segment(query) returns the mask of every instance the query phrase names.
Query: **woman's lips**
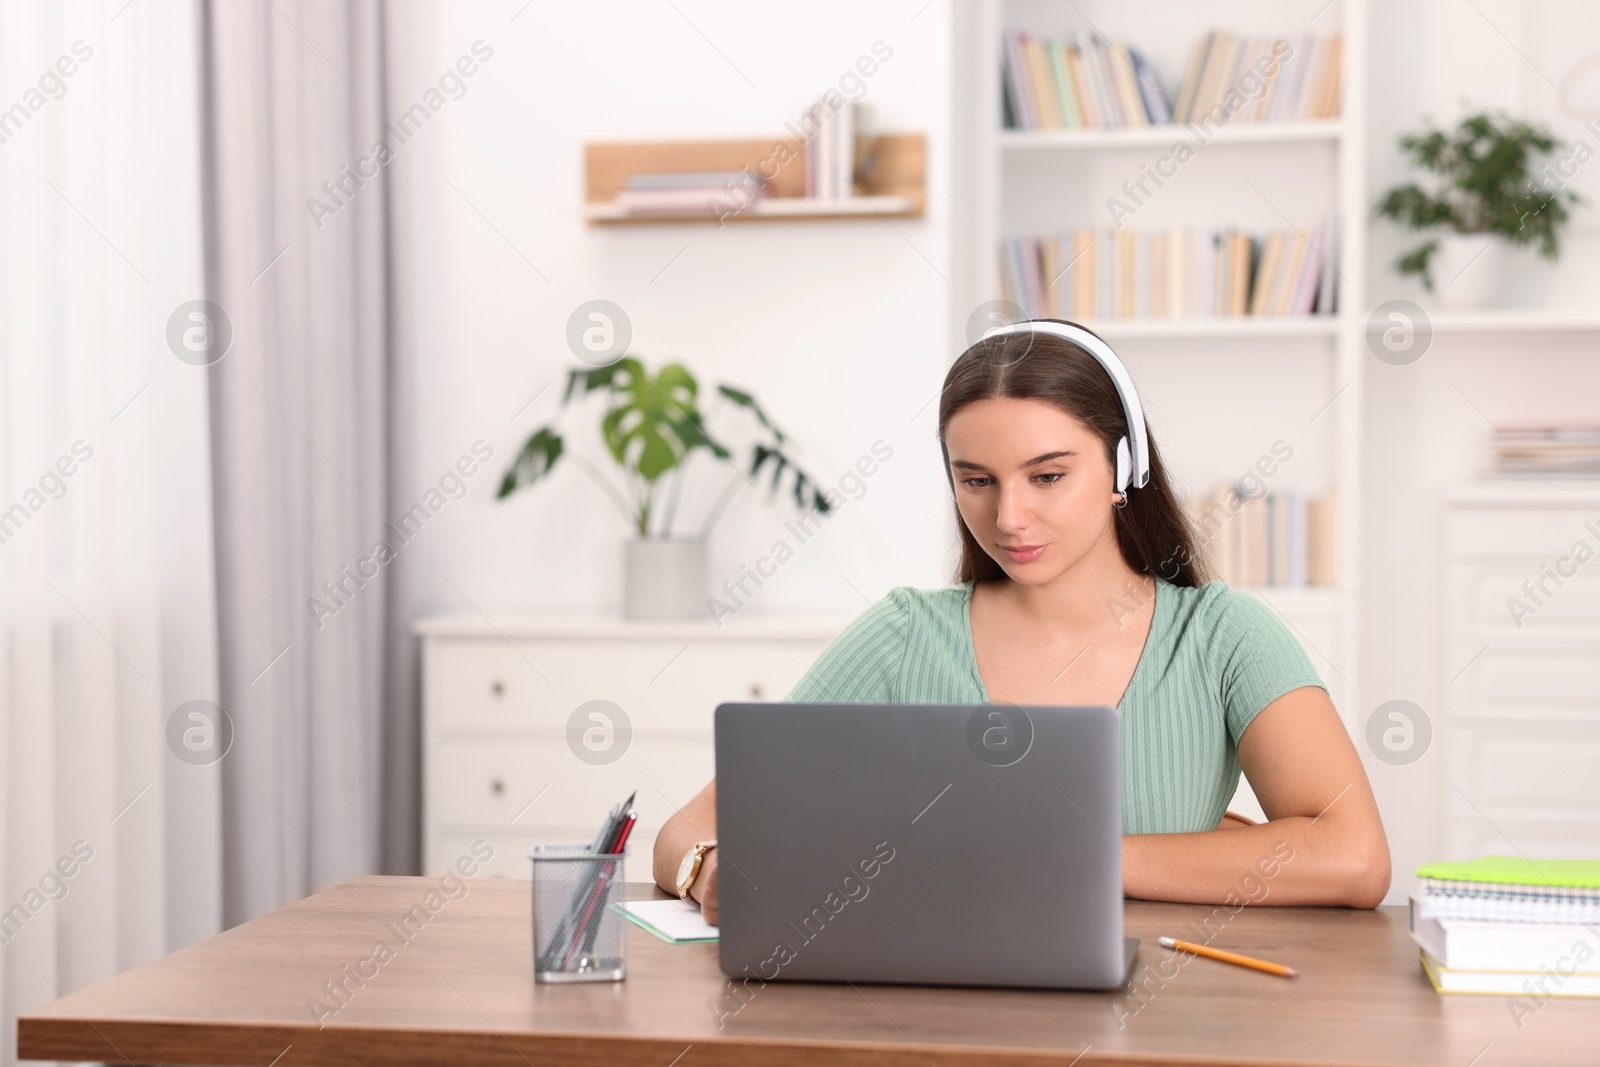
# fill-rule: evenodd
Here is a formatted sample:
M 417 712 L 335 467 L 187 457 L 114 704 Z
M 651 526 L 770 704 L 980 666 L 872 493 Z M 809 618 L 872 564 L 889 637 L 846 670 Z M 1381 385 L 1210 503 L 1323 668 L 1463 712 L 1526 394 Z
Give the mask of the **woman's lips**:
M 1000 545 L 1002 549 L 1013 563 L 1027 563 L 1038 559 L 1042 554 L 1047 546 L 1043 545 L 1029 546 L 1012 546 Z

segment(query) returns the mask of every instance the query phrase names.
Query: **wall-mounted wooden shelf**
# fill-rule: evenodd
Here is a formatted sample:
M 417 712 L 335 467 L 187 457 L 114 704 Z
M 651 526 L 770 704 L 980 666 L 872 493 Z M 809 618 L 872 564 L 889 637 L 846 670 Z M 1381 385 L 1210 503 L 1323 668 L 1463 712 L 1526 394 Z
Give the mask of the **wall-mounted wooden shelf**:
M 754 221 L 897 217 L 921 217 L 924 206 L 925 138 L 920 134 L 883 134 L 874 140 L 872 168 L 862 189 L 864 196 L 824 201 L 804 196 L 804 145 L 798 138 L 707 142 L 647 142 L 586 145 L 586 217 L 591 224 L 717 223 L 720 216 L 709 209 L 680 212 L 628 212 L 613 201 L 632 174 L 750 170 L 767 179 L 766 195 L 752 199 L 740 210 L 721 217 L 728 221 Z

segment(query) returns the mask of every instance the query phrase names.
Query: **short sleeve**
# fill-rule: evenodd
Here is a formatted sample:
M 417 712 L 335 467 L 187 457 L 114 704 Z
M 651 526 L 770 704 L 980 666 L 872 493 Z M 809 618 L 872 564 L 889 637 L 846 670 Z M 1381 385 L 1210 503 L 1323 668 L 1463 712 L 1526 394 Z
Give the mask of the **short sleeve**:
M 824 650 L 784 700 L 790 702 L 837 703 L 895 703 L 900 671 L 905 657 L 908 612 L 900 588 L 892 590 L 849 624 Z
M 1212 653 L 1211 674 L 1220 684 L 1227 726 L 1235 746 L 1255 716 L 1278 697 L 1304 686 L 1327 688 L 1290 628 L 1261 599 L 1229 589 L 1218 600 L 1220 611 Z

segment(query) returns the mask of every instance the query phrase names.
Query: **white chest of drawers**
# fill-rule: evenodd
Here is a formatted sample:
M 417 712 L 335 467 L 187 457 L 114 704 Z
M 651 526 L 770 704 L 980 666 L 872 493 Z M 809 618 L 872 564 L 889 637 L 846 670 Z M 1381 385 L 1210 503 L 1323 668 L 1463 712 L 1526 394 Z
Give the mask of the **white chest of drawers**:
M 491 876 L 528 878 L 526 851 L 530 843 L 588 842 L 610 807 L 634 791 L 640 819 L 629 842 L 629 880 L 648 880 L 654 839 L 664 820 L 713 778 L 713 711 L 723 701 L 782 699 L 848 620 L 732 619 L 719 629 L 709 622 L 643 623 L 601 618 L 483 616 L 472 613 L 428 617 L 413 626 L 423 640 L 423 770 L 422 843 L 424 870 L 442 869 L 482 838 L 495 848 L 486 868 Z
M 1447 529 L 1449 612 L 1448 750 L 1449 754 L 1448 858 L 1463 860 L 1489 854 L 1600 859 L 1600 484 L 1538 484 L 1478 484 L 1455 490 L 1448 499 Z

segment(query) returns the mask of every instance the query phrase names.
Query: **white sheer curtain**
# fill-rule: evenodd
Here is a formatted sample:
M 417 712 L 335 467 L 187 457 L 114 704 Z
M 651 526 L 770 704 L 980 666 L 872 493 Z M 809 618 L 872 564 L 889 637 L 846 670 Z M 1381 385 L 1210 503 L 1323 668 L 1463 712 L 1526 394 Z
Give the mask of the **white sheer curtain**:
M 380 870 L 386 730 L 404 718 L 388 693 L 391 568 L 373 546 L 387 540 L 392 406 L 389 167 L 375 145 L 395 138 L 386 127 L 384 7 L 372 0 L 203 0 L 207 291 L 232 321 L 233 349 L 210 374 L 222 694 L 240 739 L 223 766 L 225 825 L 225 919 L 231 926 L 349 877 Z
M 14 1062 L 16 1014 L 217 931 L 222 921 L 219 766 L 184 763 L 167 748 L 168 717 L 187 700 L 219 700 L 206 368 L 180 361 L 167 344 L 168 319 L 179 305 L 202 296 L 197 9 L 188 1 L 0 4 L 0 297 L 0 1009 L 0 1062 Z

